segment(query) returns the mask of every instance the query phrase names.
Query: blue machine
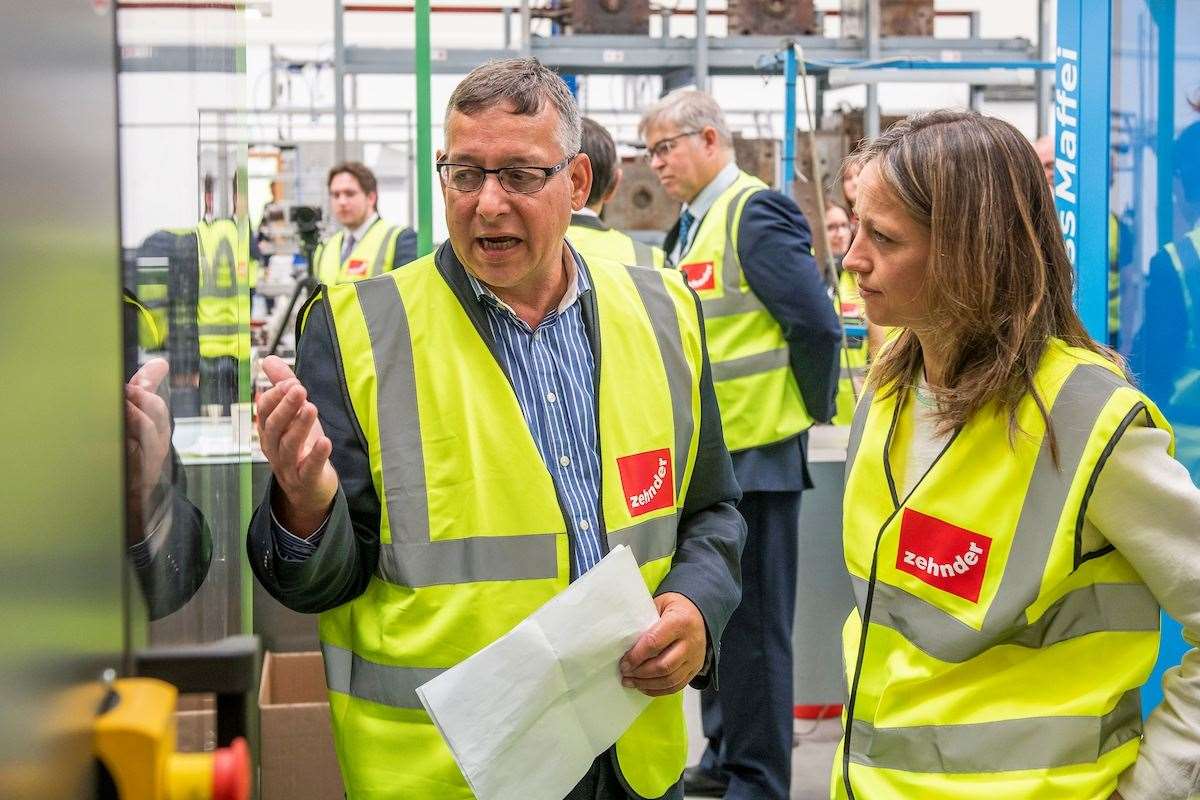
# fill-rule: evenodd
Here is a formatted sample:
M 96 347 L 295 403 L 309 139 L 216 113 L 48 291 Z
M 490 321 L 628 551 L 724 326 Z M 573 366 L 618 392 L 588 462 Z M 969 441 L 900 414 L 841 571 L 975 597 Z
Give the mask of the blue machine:
M 1200 19 L 1200 0 L 1059 0 L 1055 103 L 1056 201 L 1068 249 L 1078 273 L 1078 307 L 1093 337 L 1117 348 L 1127 359 L 1142 387 L 1158 404 L 1177 431 L 1177 458 L 1200 480 L 1200 284 L 1200 248 L 1200 215 L 1200 44 L 1194 23 Z M 1162 700 L 1162 671 L 1178 663 L 1187 648 L 1178 623 L 1164 615 L 1160 660 L 1142 695 L 1146 714 Z

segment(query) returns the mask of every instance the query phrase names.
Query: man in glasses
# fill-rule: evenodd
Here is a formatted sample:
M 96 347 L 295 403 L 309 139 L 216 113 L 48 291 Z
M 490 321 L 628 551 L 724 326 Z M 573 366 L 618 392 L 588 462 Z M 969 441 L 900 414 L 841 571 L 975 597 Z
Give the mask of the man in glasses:
M 743 599 L 726 632 L 718 680 L 702 694 L 704 732 L 709 741 L 701 763 L 684 774 L 687 793 L 738 800 L 785 800 L 789 797 L 793 707 L 791 638 L 796 588 L 797 526 L 802 489 L 811 488 L 806 459 L 807 428 L 832 418 L 838 373 L 841 325 L 813 256 L 809 224 L 793 200 L 739 169 L 733 157 L 732 135 L 714 98 L 693 89 L 669 94 L 645 112 L 639 127 L 651 165 L 669 196 L 684 203 L 679 219 L 665 239 L 664 248 L 701 299 L 725 439 L 743 495 L 739 508 L 748 523 L 748 537 L 742 560 Z
M 680 691 L 686 684 L 706 685 L 715 668 L 721 632 L 739 599 L 738 561 L 745 530 L 705 353 L 697 300 L 678 273 L 578 255 L 564 239 L 571 215 L 588 197 L 592 176 L 588 157 L 580 154 L 580 114 L 562 79 L 531 58 L 486 63 L 466 77 L 450 97 L 438 165 L 450 241 L 402 270 L 321 293 L 304 309 L 296 375 L 274 358 L 263 363 L 274 385 L 258 401 L 262 445 L 274 477 L 252 523 L 248 548 L 255 575 L 276 598 L 298 611 L 318 612 L 340 765 L 350 797 L 470 798 L 472 794 L 414 692 L 417 686 L 496 640 L 594 565 L 617 543 L 632 547 L 661 617 L 614 666 L 627 686 L 657 698 L 611 749 L 596 759 L 569 799 L 680 798 L 686 745 Z
M 581 251 L 585 256 L 594 253 L 630 264 L 660 267 L 664 265 L 665 255 L 661 249 L 639 241 L 605 223 L 601 218 L 604 207 L 614 196 L 621 182 L 622 172 L 618 162 L 615 142 L 607 130 L 594 120 L 585 117 L 582 121 L 582 152 L 587 155 L 592 167 L 593 181 L 585 206 L 573 213 L 568 233 L 572 245 Z
M 331 208 L 342 229 L 320 245 L 315 253 L 313 275 L 320 282 L 330 285 L 365 279 L 408 263 L 417 257 L 417 234 L 412 228 L 392 225 L 384 221 L 377 212 L 378 192 L 376 176 L 367 166 L 359 162 L 350 161 L 336 164 L 328 173 L 327 182 Z

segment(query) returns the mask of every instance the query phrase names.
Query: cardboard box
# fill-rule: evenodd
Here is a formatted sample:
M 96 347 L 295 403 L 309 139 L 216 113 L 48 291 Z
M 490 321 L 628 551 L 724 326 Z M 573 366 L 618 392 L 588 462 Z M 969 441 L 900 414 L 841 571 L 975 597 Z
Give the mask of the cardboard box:
M 319 652 L 285 653 L 266 652 L 264 659 L 259 696 L 261 735 L 260 758 L 261 800 L 337 800 L 345 796 L 334 749 L 322 658 Z
M 177 737 L 176 749 L 180 752 L 209 752 L 216 749 L 216 718 L 215 695 L 208 693 L 189 693 L 180 695 L 177 702 L 175 714 Z

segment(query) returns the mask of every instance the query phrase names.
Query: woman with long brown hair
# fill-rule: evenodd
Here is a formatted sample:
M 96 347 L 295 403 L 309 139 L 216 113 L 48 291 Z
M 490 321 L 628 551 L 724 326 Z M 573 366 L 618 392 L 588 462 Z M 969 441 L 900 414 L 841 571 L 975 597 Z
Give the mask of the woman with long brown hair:
M 866 145 L 850 162 L 861 168 L 855 205 L 860 225 L 843 266 L 855 274 L 871 322 L 900 329 L 875 361 L 852 425 L 845 491 L 845 555 L 857 601 L 843 633 L 849 695 L 845 734 L 831 777 L 834 798 L 1006 798 L 1104 800 L 1124 794 L 1127 800 L 1182 800 L 1200 789 L 1200 657 L 1194 648 L 1164 682 L 1164 702 L 1143 726 L 1139 694 L 1156 660 L 1160 606 L 1182 621 L 1191 641 L 1200 641 L 1200 493 L 1174 458 L 1171 428 L 1150 400 L 1132 385 L 1118 356 L 1090 339 L 1073 306 L 1073 270 L 1064 247 L 1051 195 L 1032 147 L 1011 124 L 969 112 L 939 111 L 908 118 Z

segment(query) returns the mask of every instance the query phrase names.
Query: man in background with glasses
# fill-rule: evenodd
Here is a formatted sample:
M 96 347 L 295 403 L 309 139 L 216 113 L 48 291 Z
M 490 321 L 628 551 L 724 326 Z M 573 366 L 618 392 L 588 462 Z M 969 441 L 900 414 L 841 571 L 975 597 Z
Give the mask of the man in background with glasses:
M 790 794 L 793 699 L 792 635 L 797 573 L 797 525 L 802 490 L 812 486 L 806 460 L 807 428 L 833 417 L 841 336 L 840 321 L 830 301 L 830 292 L 813 258 L 810 226 L 794 201 L 739 169 L 734 159 L 732 137 L 719 106 L 709 94 L 693 90 L 675 91 L 647 110 L 638 126 L 652 167 L 668 195 L 684 204 L 678 221 L 666 237 L 663 248 L 701 298 L 714 378 L 726 442 L 743 495 L 739 506 L 749 532 L 742 560 L 743 598 L 728 627 L 717 681 L 702 694 L 704 732 L 709 742 L 700 764 L 684 773 L 687 793 L 738 800 L 787 800 Z
M 614 140 L 604 127 L 586 116 L 582 121 L 582 152 L 587 155 L 592 167 L 593 183 L 585 206 L 572 214 L 568 235 L 573 246 L 586 256 L 594 253 L 629 264 L 660 267 L 664 265 L 665 255 L 661 249 L 637 240 L 627 234 L 608 225 L 602 218 L 604 207 L 615 195 L 621 183 L 622 173 Z
M 569 799 L 680 798 L 686 748 L 681 689 L 690 682 L 704 687 L 715 669 L 721 632 L 739 599 L 738 560 L 745 532 L 705 351 L 697 300 L 678 273 L 578 255 L 563 239 L 572 213 L 584 205 L 593 179 L 589 159 L 580 154 L 580 113 L 562 79 L 531 58 L 488 62 L 468 75 L 450 97 L 438 166 L 450 239 L 437 252 L 377 278 L 325 289 L 304 308 L 295 376 L 276 358 L 263 362 L 274 386 L 258 399 L 262 447 L 272 466 L 273 481 L 251 524 L 248 548 L 255 574 L 273 596 L 297 611 L 318 613 L 340 767 L 351 797 L 470 798 L 470 790 L 414 692 L 416 687 L 496 640 L 588 570 L 618 543 L 631 546 L 661 617 L 614 666 L 626 686 L 656 698 L 613 747 L 598 756 Z

